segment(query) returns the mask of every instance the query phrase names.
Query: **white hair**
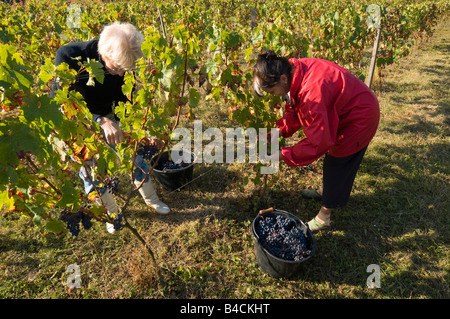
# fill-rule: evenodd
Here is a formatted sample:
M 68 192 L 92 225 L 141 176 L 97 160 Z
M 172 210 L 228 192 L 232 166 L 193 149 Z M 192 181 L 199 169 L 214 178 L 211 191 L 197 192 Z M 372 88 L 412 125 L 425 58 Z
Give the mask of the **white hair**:
M 144 37 L 132 24 L 124 22 L 125 23 L 115 22 L 109 25 L 104 28 L 100 35 L 98 46 L 98 51 L 100 55 L 112 61 L 122 68 L 127 69 L 134 67 L 136 60 L 143 56 L 141 49 L 141 45 L 144 41 Z

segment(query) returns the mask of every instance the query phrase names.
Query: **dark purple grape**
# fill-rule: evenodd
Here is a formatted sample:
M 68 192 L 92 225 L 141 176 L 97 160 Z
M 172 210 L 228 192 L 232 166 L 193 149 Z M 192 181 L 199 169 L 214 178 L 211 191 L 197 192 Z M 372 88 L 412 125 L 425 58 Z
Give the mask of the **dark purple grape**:
M 183 168 L 188 166 L 191 163 L 179 162 L 181 163 L 176 163 L 172 161 L 166 161 L 161 164 L 159 164 L 157 165 L 157 169 L 163 171 L 174 170 Z
M 146 160 L 150 160 L 152 159 L 154 155 L 158 153 L 158 149 L 155 146 L 147 144 L 140 143 L 138 146 L 137 150 L 137 154 L 141 156 L 142 158 Z
M 66 227 L 73 236 L 78 236 L 80 232 L 80 224 L 87 230 L 91 228 L 93 224 L 92 223 L 92 217 L 84 212 L 82 208 L 79 209 L 74 213 L 67 208 L 60 212 L 60 217 L 59 219 L 63 221 L 66 225 Z
M 117 177 L 113 176 L 114 177 L 108 177 L 103 180 L 103 183 L 104 185 L 111 193 L 116 194 L 119 192 L 119 185 L 120 181 Z
M 66 226 L 70 233 L 74 236 L 78 236 L 78 235 L 80 231 L 80 222 L 82 218 L 82 214 L 78 211 L 74 213 L 73 213 L 69 210 L 67 208 L 60 212 L 60 221 L 61 219 L 64 223 L 65 221 Z
M 89 230 L 92 226 L 93 224 L 91 220 L 92 220 L 92 217 L 90 215 L 83 213 L 81 222 L 84 228 L 84 229 Z
M 307 247 L 306 242 L 306 238 L 302 230 L 296 226 L 295 222 L 278 214 L 276 218 L 269 217 L 261 218 L 255 229 L 259 237 L 260 243 L 268 252 L 277 257 L 288 260 L 299 261 L 307 257 L 311 252 Z

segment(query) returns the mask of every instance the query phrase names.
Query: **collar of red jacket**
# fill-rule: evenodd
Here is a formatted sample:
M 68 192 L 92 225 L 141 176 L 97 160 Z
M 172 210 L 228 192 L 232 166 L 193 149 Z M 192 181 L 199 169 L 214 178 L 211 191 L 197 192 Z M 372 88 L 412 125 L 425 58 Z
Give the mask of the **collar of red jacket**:
M 300 89 L 303 78 L 304 73 L 303 71 L 302 64 L 299 60 L 299 59 L 292 58 L 288 61 L 292 64 L 293 68 L 293 73 L 290 91 L 291 106 L 294 106 L 297 102 L 298 93 Z

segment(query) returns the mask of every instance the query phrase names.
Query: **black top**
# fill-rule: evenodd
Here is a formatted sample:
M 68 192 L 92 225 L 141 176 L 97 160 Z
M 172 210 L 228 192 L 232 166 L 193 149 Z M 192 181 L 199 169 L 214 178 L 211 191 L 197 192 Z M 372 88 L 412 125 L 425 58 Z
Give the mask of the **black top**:
M 94 114 L 105 116 L 113 111 L 112 105 L 121 101 L 125 102 L 129 99 L 122 93 L 122 86 L 124 83 L 124 76 L 112 75 L 107 72 L 104 66 L 104 62 L 101 58 L 98 52 L 98 39 L 87 41 L 70 43 L 59 48 L 56 53 L 55 62 L 56 66 L 64 62 L 68 64 L 70 68 L 78 71 L 80 67 L 78 64 L 79 60 L 72 59 L 74 58 L 81 57 L 81 61 L 85 62 L 88 58 L 93 59 L 103 64 L 103 69 L 105 73 L 103 85 L 95 80 L 95 86 L 87 86 L 89 78 L 88 72 L 84 71 L 77 76 L 76 82 L 72 85 L 70 89 L 74 89 L 82 94 L 89 110 Z M 53 87 L 52 95 L 53 97 L 54 91 L 58 89 L 58 85 L 56 80 Z

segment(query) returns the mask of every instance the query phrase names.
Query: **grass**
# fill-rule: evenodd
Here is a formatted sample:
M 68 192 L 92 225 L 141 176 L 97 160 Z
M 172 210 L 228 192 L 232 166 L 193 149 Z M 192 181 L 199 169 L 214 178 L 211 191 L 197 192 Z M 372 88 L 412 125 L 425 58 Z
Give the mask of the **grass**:
M 44 233 L 27 218 L 5 214 L 0 220 L 0 298 L 35 299 L 95 298 L 248 299 L 354 298 L 358 299 L 449 298 L 450 222 L 449 212 L 450 150 L 449 128 L 450 104 L 448 89 L 449 77 L 450 19 L 436 29 L 435 35 L 398 63 L 387 68 L 384 77 L 374 79 L 373 86 L 381 104 L 382 116 L 378 133 L 368 149 L 355 183 L 351 199 L 346 207 L 335 211 L 332 230 L 315 234 L 317 249 L 316 254 L 296 277 L 289 279 L 275 279 L 261 272 L 256 261 L 250 227 L 258 209 L 272 207 L 289 211 L 306 222 L 317 213 L 321 203 L 303 200 L 297 191 L 301 189 L 318 187 L 321 182 L 321 159 L 309 168 L 289 168 L 284 165 L 278 173 L 268 178 L 269 186 L 264 197 L 260 198 L 260 189 L 243 183 L 243 173 L 252 170 L 252 165 L 215 164 L 195 166 L 194 177 L 201 176 L 183 191 L 170 193 L 159 190 L 165 202 L 171 206 L 173 212 L 165 217 L 148 211 L 138 196 L 132 199 L 129 219 L 151 246 L 161 269 L 163 284 L 158 285 L 148 254 L 137 239 L 127 230 L 111 235 L 106 232 L 105 226 L 97 223 L 91 231 L 83 231 L 75 238 Z M 196 112 L 205 127 L 229 127 L 227 108 L 206 103 Z M 74 291 L 67 289 L 67 266 L 75 263 L 81 267 L 82 288 Z M 381 288 L 371 289 L 366 287 L 367 265 L 378 264 L 381 270 Z

